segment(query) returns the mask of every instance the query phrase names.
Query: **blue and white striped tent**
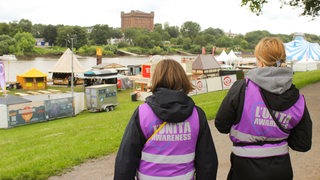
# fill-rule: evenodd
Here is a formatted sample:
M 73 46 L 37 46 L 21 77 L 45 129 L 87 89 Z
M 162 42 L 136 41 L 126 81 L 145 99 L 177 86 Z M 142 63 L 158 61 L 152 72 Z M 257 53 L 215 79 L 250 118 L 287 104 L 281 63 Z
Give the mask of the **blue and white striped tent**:
M 296 33 L 292 42 L 284 43 L 285 45 L 287 60 L 290 61 L 290 60 L 295 61 L 299 61 L 297 62 L 303 61 L 307 62 L 318 61 L 319 63 L 320 57 L 320 47 L 318 43 L 311 43 L 305 40 L 304 35 L 305 34 L 300 33 Z

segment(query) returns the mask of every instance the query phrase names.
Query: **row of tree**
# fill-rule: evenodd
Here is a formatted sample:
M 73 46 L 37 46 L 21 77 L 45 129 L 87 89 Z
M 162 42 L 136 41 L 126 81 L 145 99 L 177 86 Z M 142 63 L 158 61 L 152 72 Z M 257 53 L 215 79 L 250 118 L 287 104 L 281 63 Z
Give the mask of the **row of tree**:
M 288 42 L 292 40 L 293 34 L 288 35 L 284 34 L 272 34 L 265 30 L 248 32 L 244 35 L 240 34 L 233 35 L 224 33 L 222 29 L 212 27 L 202 30 L 198 23 L 190 21 L 185 22 L 181 27 L 175 26 L 170 26 L 169 23 L 161 24 L 155 24 L 153 32 L 145 29 L 129 29 L 123 30 L 105 25 L 98 24 L 91 27 L 70 26 L 62 25 L 56 25 L 32 24 L 32 22 L 26 19 L 22 19 L 18 22 L 16 21 L 8 23 L 0 23 L 0 54 L 9 54 L 11 53 L 21 55 L 32 53 L 35 42 L 34 38 L 42 38 L 52 46 L 69 47 L 73 46 L 74 48 L 83 52 L 91 46 L 107 46 L 111 53 L 116 53 L 116 48 L 137 47 L 144 49 L 149 49 L 149 51 L 144 51 L 141 53 L 171 53 L 173 48 L 180 49 L 193 53 L 200 53 L 203 46 L 210 50 L 213 47 L 219 47 L 227 49 L 233 49 L 236 51 L 252 51 L 259 40 L 264 37 L 269 36 L 279 36 L 284 42 Z M 308 41 L 320 43 L 320 36 L 309 34 L 305 34 Z M 92 52 L 96 49 L 92 47 Z

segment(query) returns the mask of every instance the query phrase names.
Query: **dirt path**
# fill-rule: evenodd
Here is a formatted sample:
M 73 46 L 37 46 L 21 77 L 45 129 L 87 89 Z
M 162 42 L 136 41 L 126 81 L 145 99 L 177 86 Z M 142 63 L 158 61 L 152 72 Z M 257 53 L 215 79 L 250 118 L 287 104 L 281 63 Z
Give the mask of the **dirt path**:
M 310 85 L 302 89 L 301 92 L 305 95 L 308 108 L 312 118 L 313 122 L 313 140 L 312 148 L 309 152 L 305 153 L 301 153 L 294 151 L 290 151 L 294 173 L 294 179 L 297 180 L 307 179 L 310 180 L 320 180 L 320 121 L 320 83 Z M 112 180 L 114 167 L 115 154 L 98 159 L 91 160 L 78 166 L 74 167 L 72 171 L 62 175 L 58 176 L 50 177 L 49 180 Z M 223 135 L 217 132 L 216 128 L 214 126 L 214 121 L 209 121 L 209 123 L 212 133 L 217 151 L 219 160 L 219 166 L 217 180 L 225 180 L 230 166 L 229 159 L 231 144 L 229 140 L 227 135 Z

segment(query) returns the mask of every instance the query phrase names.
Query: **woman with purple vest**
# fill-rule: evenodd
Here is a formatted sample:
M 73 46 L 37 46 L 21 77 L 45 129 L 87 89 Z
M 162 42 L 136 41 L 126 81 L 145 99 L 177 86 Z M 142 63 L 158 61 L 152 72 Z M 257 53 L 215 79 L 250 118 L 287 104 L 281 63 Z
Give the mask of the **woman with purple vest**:
M 200 108 L 196 106 L 194 102 L 187 94 L 194 89 L 182 66 L 174 60 L 168 59 L 159 61 L 155 68 L 151 82 L 151 90 L 153 94 L 146 98 L 146 102 L 139 106 L 133 114 L 127 126 L 116 158 L 115 167 L 114 180 L 120 180 L 143 179 L 152 180 L 157 179 L 188 180 L 195 179 L 199 180 L 216 179 L 218 161 L 214 144 L 204 111 Z
M 228 179 L 263 180 L 289 180 L 293 179 L 293 173 L 289 153 L 289 147 L 293 150 L 305 152 L 311 149 L 312 125 L 311 120 L 304 97 L 292 83 L 293 71 L 285 65 L 286 56 L 284 45 L 280 39 L 273 37 L 268 37 L 261 40 L 257 45 L 255 49 L 255 53 L 258 68 L 253 69 L 248 72 L 245 79 L 241 80 L 235 82 L 224 99 L 217 113 L 215 121 L 215 125 L 219 132 L 227 134 L 228 133 L 233 144 L 231 156 L 231 167 L 228 175 Z

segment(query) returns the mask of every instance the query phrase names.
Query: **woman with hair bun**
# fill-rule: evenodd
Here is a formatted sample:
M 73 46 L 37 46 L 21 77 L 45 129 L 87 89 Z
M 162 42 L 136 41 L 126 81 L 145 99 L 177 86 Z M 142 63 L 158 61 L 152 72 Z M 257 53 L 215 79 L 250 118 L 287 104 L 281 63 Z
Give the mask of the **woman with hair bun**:
M 233 144 L 231 156 L 231 167 L 228 175 L 228 179 L 263 180 L 289 180 L 293 179 L 293 173 L 289 153 L 289 147 L 293 150 L 303 152 L 309 151 L 311 147 L 312 129 L 312 122 L 306 104 L 304 97 L 292 83 L 293 73 L 292 69 L 287 67 L 285 63 L 286 59 L 285 48 L 283 43 L 279 38 L 273 37 L 265 37 L 255 47 L 255 56 L 257 60 L 257 68 L 251 70 L 247 73 L 246 78 L 235 82 L 224 99 L 216 115 L 215 124 L 216 128 L 222 133 L 228 134 Z

